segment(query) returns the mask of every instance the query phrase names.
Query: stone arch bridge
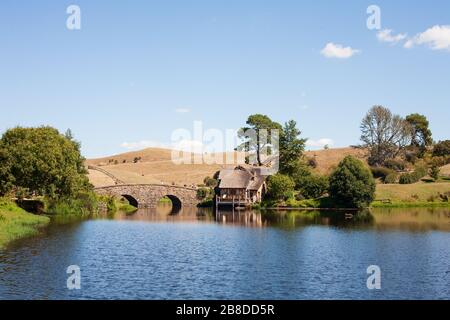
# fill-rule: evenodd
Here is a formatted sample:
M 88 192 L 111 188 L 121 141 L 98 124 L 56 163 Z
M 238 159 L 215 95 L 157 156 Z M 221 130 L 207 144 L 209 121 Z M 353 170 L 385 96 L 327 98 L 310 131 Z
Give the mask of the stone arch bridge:
M 199 202 L 197 198 L 197 190 L 193 188 L 167 185 L 147 184 L 136 184 L 128 185 L 125 184 L 121 185 L 116 185 L 96 188 L 95 191 L 99 194 L 126 198 L 129 202 L 132 205 L 139 208 L 156 208 L 158 203 L 162 198 L 167 197 L 171 199 L 174 208 L 180 208 L 183 206 L 197 206 Z

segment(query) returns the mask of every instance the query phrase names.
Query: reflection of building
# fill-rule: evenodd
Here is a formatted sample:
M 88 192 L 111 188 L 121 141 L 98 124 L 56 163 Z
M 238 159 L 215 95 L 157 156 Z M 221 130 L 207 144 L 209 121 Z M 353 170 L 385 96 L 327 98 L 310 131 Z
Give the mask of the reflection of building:
M 265 168 L 253 167 L 246 168 L 242 166 L 239 166 L 233 169 L 225 169 L 220 171 L 219 180 L 217 200 L 217 205 L 245 206 L 261 202 L 266 192 L 266 181 L 268 176 L 263 174 Z

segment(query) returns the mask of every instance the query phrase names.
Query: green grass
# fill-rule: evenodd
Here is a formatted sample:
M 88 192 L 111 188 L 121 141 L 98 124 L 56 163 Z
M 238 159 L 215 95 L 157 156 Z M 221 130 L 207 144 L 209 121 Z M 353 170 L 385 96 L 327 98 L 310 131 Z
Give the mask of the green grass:
M 117 208 L 118 206 L 118 210 L 125 213 L 126 214 L 131 214 L 137 211 L 139 209 L 127 203 L 125 204 L 121 202 L 119 202 Z
M 6 247 L 6 245 L 13 241 L 38 234 L 40 228 L 45 227 L 51 220 L 47 217 L 34 215 L 26 212 L 11 201 L 0 198 L 0 250 Z
M 435 183 L 420 183 L 405 185 L 393 184 L 377 185 L 376 198 L 378 200 L 389 200 L 393 203 L 404 204 L 414 203 L 417 205 L 425 206 L 427 203 L 429 207 L 435 202 L 442 202 L 439 196 L 441 194 L 450 193 L 450 183 L 446 182 L 439 182 Z

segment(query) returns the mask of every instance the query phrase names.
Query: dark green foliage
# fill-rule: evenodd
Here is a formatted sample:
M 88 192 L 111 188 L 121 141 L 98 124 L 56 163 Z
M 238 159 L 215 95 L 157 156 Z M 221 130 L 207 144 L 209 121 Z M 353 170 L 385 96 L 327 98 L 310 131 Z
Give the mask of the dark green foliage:
M 450 156 L 450 140 L 444 140 L 446 141 L 441 141 L 434 146 L 433 152 L 433 156 L 438 157 L 438 156 L 443 157 Z
M 254 159 L 249 159 L 249 161 L 260 166 L 262 165 L 262 155 L 265 154 L 269 155 L 271 146 L 270 144 L 272 136 L 278 131 L 278 137 L 282 130 L 282 126 L 278 123 L 271 120 L 268 116 L 260 114 L 254 114 L 249 117 L 246 123 L 248 126 L 240 129 L 237 136 L 244 142 L 236 149 L 240 151 L 254 152 L 256 157 L 256 161 L 250 161 Z
M 280 173 L 291 175 L 295 172 L 298 163 L 303 154 L 305 147 L 306 140 L 299 138 L 301 131 L 297 129 L 297 125 L 295 121 L 291 120 L 284 125 L 282 132 L 280 136 L 279 148 L 280 158 Z
M 300 190 L 305 183 L 306 179 L 307 179 L 312 175 L 311 168 L 305 163 L 298 161 L 295 170 L 291 176 L 295 183 L 295 188 L 296 190 Z
M 311 174 L 303 179 L 303 183 L 299 189 L 302 196 L 309 199 L 315 199 L 321 197 L 327 192 L 329 185 L 328 177 L 314 174 Z
M 419 156 L 422 157 L 424 152 L 426 151 L 426 147 L 430 146 L 433 143 L 431 130 L 429 128 L 429 122 L 425 116 L 416 113 L 406 116 L 406 120 L 410 125 L 412 129 L 411 145 L 419 149 Z
M 210 193 L 210 189 L 206 188 L 199 188 L 197 191 L 197 199 L 200 200 L 205 200 L 207 198 Z
M 218 182 L 219 181 L 215 179 L 210 177 L 206 177 L 204 180 L 204 184 L 208 187 L 213 188 L 217 186 Z
M 338 204 L 354 208 L 361 208 L 366 207 L 375 199 L 375 181 L 369 169 L 359 160 L 351 156 L 344 158 L 330 177 L 330 184 L 329 191 L 331 199 Z
M 80 144 L 72 139 L 71 133 L 64 135 L 60 134 L 56 129 L 50 127 L 28 128 L 17 127 L 6 132 L 0 141 L 0 157 L 4 161 L 0 161 L 0 182 L 1 188 L 0 193 L 4 194 L 14 188 L 26 188 L 33 194 L 54 197 L 67 197 L 74 196 L 81 192 L 91 189 L 87 176 L 87 171 L 84 166 L 85 159 L 80 155 Z
M 277 174 L 269 177 L 268 188 L 268 194 L 271 199 L 276 200 L 285 200 L 293 196 L 294 189 L 295 185 L 294 181 L 289 176 L 281 174 Z

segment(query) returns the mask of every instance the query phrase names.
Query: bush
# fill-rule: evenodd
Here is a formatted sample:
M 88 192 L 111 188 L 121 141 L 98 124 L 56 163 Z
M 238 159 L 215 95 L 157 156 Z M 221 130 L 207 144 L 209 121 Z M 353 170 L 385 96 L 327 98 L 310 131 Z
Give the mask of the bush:
M 206 177 L 203 182 L 204 182 L 204 183 L 207 187 L 211 187 L 213 188 L 217 186 L 218 184 L 218 180 L 215 179 L 210 177 Z
M 293 196 L 295 184 L 292 178 L 288 176 L 281 174 L 277 174 L 270 177 L 268 184 L 268 194 L 271 199 L 276 200 L 285 200 Z
M 374 166 L 376 167 L 371 167 L 371 170 L 373 177 L 381 179 L 384 183 L 385 181 L 385 180 L 388 175 L 395 174 L 395 171 L 392 170 L 384 167 L 378 167 Z
M 199 188 L 197 191 L 197 199 L 200 200 L 205 200 L 210 194 L 210 189 L 206 188 Z
M 330 177 L 330 184 L 329 191 L 331 199 L 337 203 L 345 206 L 359 208 L 367 207 L 375 198 L 375 181 L 369 169 L 359 160 L 351 156 L 344 158 Z
M 438 157 L 436 156 L 441 156 L 445 157 L 446 156 L 450 156 L 450 140 L 444 140 L 446 141 L 441 141 L 434 146 L 433 151 L 433 156 Z
M 388 174 L 384 180 L 384 183 L 387 184 L 396 184 L 398 180 L 398 174 L 396 173 L 390 173 L 389 176 Z
M 292 175 L 292 178 L 295 184 L 295 189 L 297 190 L 301 190 L 302 186 L 306 183 L 305 182 L 312 174 L 310 167 L 302 163 L 300 163 L 297 167 Z
M 439 179 L 440 169 L 437 165 L 433 165 L 430 170 L 430 174 L 429 172 L 430 178 L 431 176 L 434 180 L 438 180 Z
M 400 178 L 399 183 L 402 184 L 411 184 L 419 182 L 420 180 L 428 174 L 428 170 L 427 167 L 422 164 L 418 165 L 417 164 L 415 171 L 411 173 L 406 173 L 401 175 Z
M 404 171 L 406 168 L 406 164 L 404 161 L 395 159 L 389 159 L 384 162 L 384 167 L 385 167 L 392 170 L 399 171 Z
M 303 179 L 303 185 L 301 186 L 300 193 L 306 198 L 311 199 L 315 199 L 320 197 L 324 195 L 327 191 L 329 186 L 329 182 L 327 177 L 325 176 L 315 175 L 311 175 Z

